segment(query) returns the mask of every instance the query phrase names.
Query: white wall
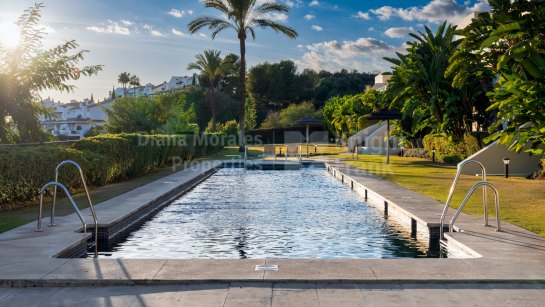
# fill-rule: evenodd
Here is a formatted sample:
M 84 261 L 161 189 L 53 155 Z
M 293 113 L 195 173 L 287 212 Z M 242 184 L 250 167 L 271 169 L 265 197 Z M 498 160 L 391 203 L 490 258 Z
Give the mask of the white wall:
M 510 158 L 509 170 L 509 174 L 515 176 L 527 176 L 539 169 L 539 162 L 542 157 L 536 156 L 531 156 L 527 153 L 516 154 L 518 153 L 511 151 L 504 145 L 500 144 L 496 141 L 466 159 L 467 160 L 476 160 L 482 163 L 486 169 L 488 175 L 505 175 L 505 167 L 503 161 L 504 158 Z M 480 174 L 481 170 L 477 165 L 469 164 L 462 170 L 462 174 L 471 175 Z

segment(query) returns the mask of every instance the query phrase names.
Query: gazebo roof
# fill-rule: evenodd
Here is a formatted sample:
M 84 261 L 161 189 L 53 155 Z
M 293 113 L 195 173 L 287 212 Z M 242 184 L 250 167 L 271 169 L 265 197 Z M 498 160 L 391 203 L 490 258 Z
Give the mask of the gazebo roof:
M 389 110 L 383 109 L 366 116 L 367 119 L 374 120 L 400 120 L 402 119 L 402 115 L 399 111 L 395 110 Z
M 315 126 L 321 126 L 323 125 L 322 121 L 319 120 L 311 116 L 306 116 L 301 119 L 293 123 L 292 127 L 296 127 Z

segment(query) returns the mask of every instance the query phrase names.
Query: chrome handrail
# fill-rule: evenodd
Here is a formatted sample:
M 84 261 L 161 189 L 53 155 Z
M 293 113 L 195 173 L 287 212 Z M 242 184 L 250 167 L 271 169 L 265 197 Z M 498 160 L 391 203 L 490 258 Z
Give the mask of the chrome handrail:
M 497 188 L 492 184 L 488 182 L 483 181 L 476 184 L 471 188 L 460 206 L 455 213 L 449 224 L 449 233 L 452 233 L 453 229 L 453 225 L 469 199 L 473 193 L 478 187 L 483 186 L 484 190 L 488 186 L 494 191 L 495 197 L 496 216 L 497 226 L 496 231 L 501 231 L 500 218 L 499 198 L 499 194 Z
M 87 231 L 87 225 L 79 209 L 75 203 L 72 197 L 65 186 L 58 182 L 54 181 L 55 182 L 50 182 L 46 184 L 41 188 L 40 193 L 40 203 L 38 216 L 37 227 L 36 232 L 43 232 L 42 223 L 43 200 L 43 196 L 47 188 L 53 185 L 57 188 L 57 186 L 64 190 L 64 191 L 70 202 L 74 208 L 83 225 L 84 231 L 85 234 Z
M 65 160 L 60 163 L 56 166 L 55 173 L 55 182 L 58 182 L 59 172 L 60 168 L 65 165 L 68 164 L 75 166 L 78 169 L 81 179 L 86 195 L 91 213 L 94 221 L 95 227 L 94 233 L 95 239 L 95 257 L 98 257 L 98 221 L 97 217 L 96 212 L 92 203 L 91 199 L 82 169 L 79 164 L 74 161 L 70 160 Z M 50 226 L 55 226 L 55 211 L 56 205 L 57 187 L 55 184 L 54 190 L 52 210 L 51 211 Z
M 444 231 L 443 229 L 444 225 L 444 221 L 454 193 L 455 188 L 457 185 L 460 176 L 463 169 L 467 164 L 474 163 L 479 165 L 481 169 L 482 181 L 486 183 L 486 170 L 483 164 L 476 160 L 467 160 L 460 162 L 457 166 L 457 172 L 454 180 L 450 189 L 448 197 L 445 204 L 441 215 L 440 224 L 441 225 L 440 232 L 440 239 L 444 239 Z M 483 193 L 484 215 L 484 225 L 488 227 L 488 213 L 487 206 L 486 187 L 483 187 Z

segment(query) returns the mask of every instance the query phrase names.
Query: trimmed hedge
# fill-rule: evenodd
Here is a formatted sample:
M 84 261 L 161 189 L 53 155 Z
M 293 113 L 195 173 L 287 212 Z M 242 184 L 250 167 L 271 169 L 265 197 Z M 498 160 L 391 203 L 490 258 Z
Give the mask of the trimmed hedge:
M 46 183 L 54 180 L 55 166 L 63 160 L 73 160 L 80 164 L 84 172 L 88 184 L 98 186 L 142 175 L 167 165 L 173 157 L 179 157 L 184 161 L 190 160 L 196 155 L 206 155 L 222 148 L 218 143 L 204 141 L 194 146 L 195 136 L 118 134 L 116 135 L 103 135 L 79 140 L 69 147 L 55 146 L 11 147 L 0 147 L 0 210 L 10 209 L 30 201 L 35 201 L 38 196 L 39 189 Z M 66 166 L 59 180 L 74 192 L 82 188 L 79 176 L 74 167 Z
M 463 140 L 455 141 L 443 134 L 434 134 L 426 135 L 423 140 L 424 147 L 429 157 L 432 155 L 432 150 L 435 150 L 435 156 L 437 161 L 452 164 L 456 164 L 460 162 L 481 149 L 481 144 L 477 138 L 471 134 L 467 133 L 464 136 Z

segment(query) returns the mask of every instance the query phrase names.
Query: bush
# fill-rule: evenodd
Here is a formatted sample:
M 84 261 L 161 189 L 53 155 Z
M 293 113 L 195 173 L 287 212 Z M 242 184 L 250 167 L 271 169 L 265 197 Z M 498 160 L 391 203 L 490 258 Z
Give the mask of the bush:
M 455 141 L 443 134 L 431 134 L 424 137 L 423 141 L 425 150 L 428 154 L 428 158 L 432 154 L 432 150 L 435 150 L 435 156 L 437 161 L 447 163 L 456 164 L 460 162 L 481 149 L 480 141 L 474 136 L 472 134 L 466 133 L 464 136 L 463 140 Z
M 465 133 L 464 135 L 463 142 L 465 146 L 465 155 L 470 156 L 479 151 L 482 147 L 480 142 L 478 138 L 473 135 L 469 133 Z
M 419 148 L 405 148 L 403 151 L 403 157 L 410 157 L 423 158 L 427 158 L 428 156 L 428 155 L 425 149 Z
M 205 142 L 194 146 L 194 135 L 163 135 L 111 134 L 87 138 L 77 141 L 70 147 L 53 146 L 0 148 L 0 209 L 12 208 L 26 202 L 37 199 L 39 189 L 46 183 L 54 180 L 55 166 L 63 160 L 73 160 L 80 164 L 84 172 L 88 184 L 97 186 L 142 175 L 167 165 L 173 157 L 179 157 L 184 161 L 189 160 L 196 155 L 206 155 L 221 148 L 221 143 Z M 60 181 L 74 192 L 82 188 L 79 175 L 73 167 L 67 167 L 61 174 Z
M 540 166 L 541 170 L 539 170 L 533 174 L 532 178 L 534 179 L 545 180 L 545 158 L 544 158 L 540 160 Z

